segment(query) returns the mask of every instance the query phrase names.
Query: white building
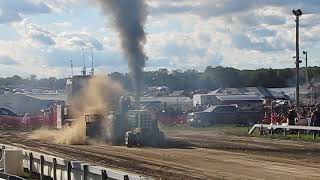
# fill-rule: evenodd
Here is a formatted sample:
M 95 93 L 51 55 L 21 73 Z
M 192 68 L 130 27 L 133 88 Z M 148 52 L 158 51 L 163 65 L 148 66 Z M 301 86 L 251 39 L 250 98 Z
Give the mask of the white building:
M 216 95 L 210 94 L 195 94 L 193 97 L 193 105 L 194 107 L 198 107 L 200 106 L 205 107 L 209 105 L 213 105 L 217 100 Z

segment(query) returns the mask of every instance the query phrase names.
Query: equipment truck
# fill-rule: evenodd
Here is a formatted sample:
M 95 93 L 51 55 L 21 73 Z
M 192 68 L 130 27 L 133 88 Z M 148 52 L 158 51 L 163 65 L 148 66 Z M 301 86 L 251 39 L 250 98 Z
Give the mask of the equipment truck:
M 86 121 L 86 136 L 92 139 L 96 139 L 108 142 L 112 144 L 124 144 L 128 147 L 132 147 L 134 146 L 139 147 L 146 146 L 155 147 L 159 147 L 164 146 L 165 139 L 164 132 L 160 131 L 158 126 L 158 122 L 156 118 L 152 116 L 152 112 L 147 110 L 129 110 L 126 115 L 120 114 L 115 114 L 107 116 L 107 117 L 96 114 L 86 115 L 85 119 Z

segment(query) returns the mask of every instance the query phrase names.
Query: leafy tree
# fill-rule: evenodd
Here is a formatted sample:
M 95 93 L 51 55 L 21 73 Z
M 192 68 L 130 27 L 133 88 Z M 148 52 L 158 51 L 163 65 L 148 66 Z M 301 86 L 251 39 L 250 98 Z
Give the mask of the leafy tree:
M 295 68 L 277 69 L 268 69 L 246 70 L 239 70 L 234 68 L 218 66 L 214 67 L 209 66 L 202 72 L 195 70 L 187 70 L 183 71 L 178 69 L 170 71 L 165 68 L 160 69 L 156 71 L 145 71 L 143 77 L 143 84 L 145 87 L 154 86 L 167 86 L 172 90 L 192 90 L 203 89 L 214 90 L 221 87 L 237 87 L 252 86 L 275 87 L 286 87 L 295 85 Z M 15 76 L 4 78 L 0 78 L 0 86 L 10 86 L 28 88 L 30 89 L 35 88 L 60 89 L 65 89 L 66 79 L 58 79 L 54 77 L 44 78 L 39 79 L 34 74 L 27 78 L 23 78 L 18 75 L 13 75 Z M 131 83 L 130 74 L 115 72 L 108 75 L 109 77 L 114 80 L 119 82 L 124 88 L 130 91 L 133 87 Z M 308 69 L 309 79 L 317 77 L 320 77 L 320 67 L 309 67 Z M 306 68 L 301 68 L 301 73 L 300 75 L 301 79 L 300 84 L 304 83 L 306 78 L 305 75 Z

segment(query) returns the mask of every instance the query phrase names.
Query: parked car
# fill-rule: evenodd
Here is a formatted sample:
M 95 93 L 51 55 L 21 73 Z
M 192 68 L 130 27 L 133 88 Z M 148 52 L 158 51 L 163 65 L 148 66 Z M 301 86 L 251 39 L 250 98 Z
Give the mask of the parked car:
M 261 110 L 247 111 L 239 109 L 237 105 L 220 105 L 216 106 L 212 106 L 203 111 L 190 113 L 188 115 L 188 121 L 192 127 L 205 127 L 217 124 L 231 124 L 242 125 L 253 124 L 257 122 L 263 118 L 263 114 Z

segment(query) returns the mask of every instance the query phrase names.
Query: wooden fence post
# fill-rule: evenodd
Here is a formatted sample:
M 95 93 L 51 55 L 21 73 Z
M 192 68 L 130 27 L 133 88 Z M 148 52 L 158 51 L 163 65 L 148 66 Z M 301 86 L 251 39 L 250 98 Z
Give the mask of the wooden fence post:
M 57 173 L 56 175 L 57 167 L 57 162 L 56 158 L 53 158 L 53 180 L 57 180 Z

